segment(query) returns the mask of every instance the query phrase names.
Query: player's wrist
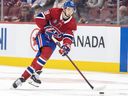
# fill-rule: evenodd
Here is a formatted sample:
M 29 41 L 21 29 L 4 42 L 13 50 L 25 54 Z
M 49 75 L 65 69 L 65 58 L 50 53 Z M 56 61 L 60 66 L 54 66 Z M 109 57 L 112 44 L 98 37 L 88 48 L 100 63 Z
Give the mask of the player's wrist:
M 59 53 L 63 56 L 67 55 L 70 51 L 70 47 L 71 48 L 69 44 L 65 44 L 60 48 Z

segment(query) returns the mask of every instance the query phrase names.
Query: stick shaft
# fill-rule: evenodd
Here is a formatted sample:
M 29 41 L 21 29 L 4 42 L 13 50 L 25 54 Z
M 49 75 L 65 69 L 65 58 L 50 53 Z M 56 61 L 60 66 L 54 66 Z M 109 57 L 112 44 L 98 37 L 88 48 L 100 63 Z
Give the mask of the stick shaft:
M 79 73 L 83 78 L 85 81 L 86 83 L 87 81 L 87 84 L 91 87 L 92 91 L 94 88 L 91 84 L 82 73 L 76 65 L 67 54 L 66 56 L 69 60 Z M 61 48 L 61 44 L 53 37 L 52 39 L 56 44 L 59 48 Z
M 67 54 L 66 56 L 76 69 L 84 79 L 91 88 L 92 90 L 94 88 L 91 84 L 86 78 L 76 65 Z
M 91 89 L 95 89 L 94 88 L 91 84 L 82 73 L 76 65 L 67 54 L 66 56 L 69 60 L 79 73 L 84 79 L 91 88 Z M 55 43 L 57 44 L 59 48 L 61 48 L 61 44 L 58 42 Z

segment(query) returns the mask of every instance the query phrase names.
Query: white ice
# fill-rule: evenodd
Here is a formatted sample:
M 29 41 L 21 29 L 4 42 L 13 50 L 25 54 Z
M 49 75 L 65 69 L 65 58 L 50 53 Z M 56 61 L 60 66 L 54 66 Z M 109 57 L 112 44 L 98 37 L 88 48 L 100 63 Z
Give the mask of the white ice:
M 104 85 L 105 87 L 106 88 L 99 90 L 92 90 L 77 71 L 59 70 L 48 69 L 44 69 L 43 72 L 40 77 L 42 81 L 42 84 L 38 88 L 33 86 L 29 84 L 28 83 L 29 80 L 20 86 L 16 89 L 12 89 L 12 83 L 19 77 L 20 77 L 25 68 L 15 67 L 4 66 L 0 66 L 0 96 L 128 96 L 128 74 L 114 74 L 110 73 L 92 72 L 82 72 L 84 75 L 94 87 L 95 89 L 102 88 Z M 99 94 L 99 92 L 104 92 L 104 94 Z

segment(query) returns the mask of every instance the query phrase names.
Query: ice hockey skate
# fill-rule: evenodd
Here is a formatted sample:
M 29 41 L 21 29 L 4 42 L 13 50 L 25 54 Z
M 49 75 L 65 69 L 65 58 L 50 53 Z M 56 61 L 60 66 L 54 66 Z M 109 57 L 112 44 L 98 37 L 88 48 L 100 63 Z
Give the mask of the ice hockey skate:
M 42 72 L 43 71 L 38 71 L 34 73 L 31 77 L 32 80 L 36 83 L 41 84 L 41 79 L 40 81 L 39 76 Z
M 19 85 L 23 85 L 21 84 L 25 82 L 25 79 L 21 77 L 22 78 L 19 78 L 14 82 L 12 86 L 14 87 L 12 88 L 17 88 Z
M 41 80 L 39 79 L 39 75 L 43 72 L 39 70 L 40 71 L 36 71 L 31 77 L 31 81 L 28 83 L 36 87 L 39 87 L 39 84 L 41 84 Z

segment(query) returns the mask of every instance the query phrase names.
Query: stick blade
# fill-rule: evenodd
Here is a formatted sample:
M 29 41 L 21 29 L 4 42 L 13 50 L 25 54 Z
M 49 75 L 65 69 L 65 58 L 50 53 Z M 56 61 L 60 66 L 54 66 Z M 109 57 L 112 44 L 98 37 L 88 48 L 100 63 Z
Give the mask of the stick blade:
M 103 86 L 95 87 L 92 89 L 95 91 L 101 91 L 107 88 L 106 87 L 104 84 Z

